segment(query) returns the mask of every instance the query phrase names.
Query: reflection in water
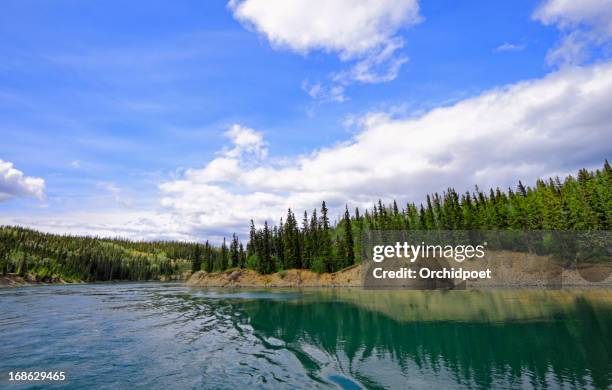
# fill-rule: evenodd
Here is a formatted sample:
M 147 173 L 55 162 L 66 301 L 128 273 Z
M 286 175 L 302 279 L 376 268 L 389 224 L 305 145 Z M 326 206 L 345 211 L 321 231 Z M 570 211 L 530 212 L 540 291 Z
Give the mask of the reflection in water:
M 566 383 L 580 387 L 591 385 L 605 389 L 611 385 L 612 355 L 612 308 L 608 303 L 589 299 L 598 296 L 601 292 L 587 293 L 510 291 L 494 292 L 380 292 L 388 299 L 407 299 L 412 301 L 413 311 L 430 310 L 441 315 L 444 320 L 435 320 L 433 315 L 425 321 L 400 321 L 384 314 L 385 310 L 392 310 L 388 300 L 380 300 L 375 291 L 325 294 L 327 299 L 291 302 L 265 302 L 255 299 L 242 305 L 250 317 L 250 324 L 265 336 L 279 338 L 298 351 L 302 344 L 318 346 L 339 360 L 346 356 L 346 367 L 352 376 L 370 383 L 378 383 L 376 364 L 382 360 L 386 370 L 384 384 L 399 385 L 416 374 L 425 378 L 451 373 L 454 383 L 486 387 L 503 385 L 520 387 L 526 381 L 535 387 Z M 508 307 L 513 316 L 511 320 L 493 323 L 486 320 L 488 316 L 484 302 L 496 302 L 499 294 L 509 300 L 514 296 Z M 440 300 L 447 300 L 447 304 L 462 304 L 455 298 L 460 297 L 473 304 L 475 294 L 481 302 L 476 311 L 470 306 L 464 306 L 464 314 L 453 321 L 441 311 L 444 307 Z M 516 317 L 518 307 L 531 305 L 538 305 L 537 316 Z M 405 306 L 406 313 L 398 309 L 391 317 L 414 317 Z M 390 373 L 387 363 L 389 359 L 397 363 L 397 370 Z M 481 320 L 464 321 L 465 317 L 472 318 L 478 311 L 482 315 Z M 383 303 L 383 307 L 373 311 L 372 301 Z M 499 308 L 491 307 L 491 311 L 501 316 Z M 442 304 L 442 308 L 434 307 L 433 303 Z M 362 370 L 373 373 L 369 378 Z M 527 307 L 524 313 L 533 313 Z M 358 297 L 360 304 L 353 304 Z
M 476 291 L 371 291 L 339 289 L 326 291 L 229 291 L 188 288 L 175 284 L 136 284 L 37 287 L 0 291 L 0 333 L 7 342 L 0 344 L 0 373 L 16 369 L 69 368 L 72 387 L 125 388 L 203 388 L 276 387 L 299 388 L 325 387 L 360 388 L 526 388 L 588 387 L 609 388 L 612 384 L 612 291 L 524 291 L 498 290 Z

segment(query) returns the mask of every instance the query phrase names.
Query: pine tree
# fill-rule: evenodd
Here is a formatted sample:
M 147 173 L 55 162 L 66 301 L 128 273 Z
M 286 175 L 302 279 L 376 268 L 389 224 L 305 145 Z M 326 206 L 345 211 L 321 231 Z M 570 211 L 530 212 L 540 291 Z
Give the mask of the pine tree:
M 247 244 L 247 256 L 250 257 L 254 255 L 255 255 L 255 250 L 254 246 L 255 240 L 255 233 L 256 235 L 255 227 L 253 219 L 251 219 L 250 222 L 250 226 L 249 241 Z
M 200 245 L 196 243 L 194 250 L 194 258 L 192 262 L 192 272 L 194 273 L 200 271 L 201 267 L 201 260 Z
M 239 247 L 238 239 L 235 233 L 234 233 L 232 237 L 232 241 L 230 245 L 230 251 L 231 267 L 239 267 L 240 264 Z
M 273 253 L 272 255 L 275 259 L 278 267 L 284 269 L 288 269 L 287 263 L 285 241 L 284 235 L 286 230 L 286 226 L 283 222 L 283 220 L 281 217 L 279 228 L 274 227 L 272 231 L 272 243 Z
M 355 261 L 354 244 L 350 215 L 349 216 L 348 205 L 345 209 L 344 220 L 344 232 L 345 230 L 344 239 L 344 246 L 346 252 L 344 256 L 344 267 L 347 267 L 353 265 Z
M 312 241 L 307 211 L 304 212 L 302 223 L 301 241 L 302 245 L 301 249 L 302 257 L 301 262 L 303 268 L 310 268 L 311 263 L 312 259 Z
M 518 186 L 517 187 L 517 191 L 520 195 L 524 197 L 527 195 L 527 191 L 525 187 L 521 181 L 519 180 Z
M 283 242 L 285 254 L 285 266 L 287 269 L 292 268 L 301 268 L 301 261 L 299 247 L 299 233 L 295 216 L 289 208 L 283 234 Z
M 213 252 L 211 247 L 208 241 L 206 241 L 205 246 L 206 267 L 206 271 L 209 273 L 212 273 L 214 264 L 213 261 Z
M 311 261 L 310 259 L 311 265 L 313 260 L 319 256 L 320 252 L 320 227 L 316 209 L 314 209 L 311 215 L 308 233 L 309 233 L 309 238 L 311 250 Z
M 20 263 L 19 265 L 18 274 L 23 277 L 26 277 L 28 273 L 28 267 L 27 256 L 25 252 L 24 252 Z
M 220 262 L 219 266 L 221 271 L 227 269 L 228 265 L 228 251 L 225 236 L 223 239 L 223 243 L 221 249 L 221 253 Z
M 239 266 L 242 270 L 243 269 L 246 267 L 246 255 L 242 242 L 239 245 Z
M 265 221 L 263 230 L 262 235 L 262 252 L 259 261 L 258 268 L 258 272 L 262 274 L 268 274 L 274 272 L 275 268 L 271 254 L 271 235 L 270 230 L 268 226 L 267 221 Z
M 321 223 L 319 255 L 322 258 L 324 266 L 327 272 L 335 272 L 335 267 L 333 255 L 331 238 L 330 233 L 330 228 L 328 214 L 328 210 L 325 202 L 323 200 L 321 210 Z

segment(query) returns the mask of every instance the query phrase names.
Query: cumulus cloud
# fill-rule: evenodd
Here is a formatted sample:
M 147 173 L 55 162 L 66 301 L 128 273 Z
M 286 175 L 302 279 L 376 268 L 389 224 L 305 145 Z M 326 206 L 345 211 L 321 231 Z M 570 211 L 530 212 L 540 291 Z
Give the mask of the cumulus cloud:
M 518 179 L 530 182 L 541 176 L 572 174 L 577 168 L 599 166 L 612 150 L 610 146 L 612 115 L 608 105 L 612 98 L 612 63 L 581 68 L 565 68 L 542 79 L 523 82 L 491 90 L 448 107 L 434 109 L 418 117 L 399 119 L 383 113 L 370 113 L 360 121 L 362 129 L 350 140 L 278 163 L 259 153 L 242 153 L 241 138 L 230 135 L 246 131 L 249 135 L 247 145 L 265 145 L 261 133 L 238 126 L 228 132 L 232 145 L 202 168 L 189 170 L 178 180 L 167 181 L 160 186 L 163 206 L 189 224 L 203 230 L 245 231 L 251 218 L 260 223 L 265 219 L 277 221 L 290 206 L 298 212 L 318 206 L 325 199 L 335 212 L 340 212 L 346 201 L 351 206 L 368 207 L 379 198 L 421 201 L 426 193 L 444 190 L 449 184 L 460 191 L 471 190 L 474 184 L 482 186 L 515 186 Z
M 533 18 L 547 25 L 555 25 L 566 34 L 559 45 L 550 51 L 547 59 L 550 64 L 578 64 L 588 58 L 588 49 L 593 46 L 608 44 L 612 38 L 612 0 L 585 0 L 581 1 L 563 0 L 546 0 L 534 11 Z
M 160 208 L 155 210 L 130 208 L 116 202 L 111 209 L 64 213 L 59 216 L 42 209 L 38 215 L 0 214 L 0 224 L 17 224 L 53 232 L 147 239 L 209 240 L 219 242 L 233 232 L 245 234 L 251 217 L 258 225 L 264 221 L 277 222 L 290 206 L 296 213 L 318 207 L 324 199 L 337 218 L 345 206 L 370 207 L 377 199 L 421 202 L 427 193 L 440 192 L 451 185 L 463 193 L 477 184 L 482 188 L 515 186 L 518 179 L 531 184 L 537 178 L 574 173 L 581 167 L 592 168 L 601 166 L 603 159 L 611 156 L 612 118 L 609 103 L 612 99 L 612 62 L 580 68 L 564 68 L 541 79 L 526 81 L 491 90 L 448 106 L 433 109 L 418 116 L 397 117 L 390 113 L 370 113 L 351 120 L 358 129 L 350 139 L 300 156 L 269 156 L 271 150 L 261 131 L 235 124 L 225 132 L 229 144 L 203 166 L 190 169 L 160 184 Z M 121 193 L 113 183 L 101 183 L 99 187 L 112 195 Z M 8 163 L 0 162 L 2 177 L 7 177 L 6 171 L 15 169 Z M 0 193 L 6 192 L 3 178 Z
M 14 168 L 12 163 L 4 160 L 0 159 L 0 202 L 8 200 L 12 198 L 21 197 L 34 197 L 40 199 L 44 199 L 44 190 L 45 182 L 42 178 L 30 177 L 24 176 L 23 172 Z
M 231 0 L 228 5 L 237 19 L 265 35 L 273 45 L 285 47 L 303 53 L 318 49 L 339 53 L 343 59 L 347 59 L 362 55 L 386 45 L 392 40 L 398 29 L 404 25 L 416 23 L 420 20 L 417 1 L 411 0 L 363 0 L 359 1 L 347 0 L 326 1 L 322 0 L 296 0 L 292 1 L 274 0 Z
M 396 53 L 405 45 L 398 32 L 401 28 L 418 23 L 421 19 L 417 0 L 336 0 L 332 1 L 320 0 L 231 0 L 228 5 L 235 18 L 247 27 L 265 36 L 274 47 L 287 49 L 303 54 L 318 50 L 337 54 L 341 60 L 354 62 L 350 68 L 335 75 L 333 85 L 321 89 L 322 93 L 309 93 L 312 97 L 339 101 L 343 99 L 329 99 L 330 93 L 335 87 L 335 96 L 340 96 L 336 87 L 353 82 L 372 83 L 386 82 L 396 78 L 402 64 L 407 61 L 407 57 Z
M 232 148 L 223 152 L 223 155 L 230 158 L 235 158 L 243 156 L 245 154 L 249 154 L 261 159 L 267 157 L 267 145 L 263 138 L 263 134 L 252 129 L 235 124 L 224 134 L 231 140 L 233 146 Z

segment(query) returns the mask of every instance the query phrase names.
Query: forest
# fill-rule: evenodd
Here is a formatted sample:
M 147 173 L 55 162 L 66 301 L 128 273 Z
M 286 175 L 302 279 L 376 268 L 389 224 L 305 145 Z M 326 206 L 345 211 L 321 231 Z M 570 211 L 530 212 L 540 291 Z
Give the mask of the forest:
M 94 237 L 81 237 L 43 233 L 29 229 L 11 226 L 2 226 L 0 230 L 0 275 L 15 274 L 39 281 L 53 281 L 60 279 L 69 282 L 73 281 L 150 280 L 170 279 L 177 278 L 191 267 L 195 244 L 188 243 L 159 241 L 153 242 L 139 242 L 117 239 L 105 239 Z
M 474 191 L 458 194 L 452 187 L 440 194 L 427 195 L 424 204 L 407 203 L 401 206 L 395 201 L 387 205 L 380 201 L 362 212 L 357 207 L 352 214 L 347 206 L 343 216 L 337 223 L 331 224 L 326 203 L 322 203 L 320 210 L 313 210 L 310 215 L 305 211 L 300 225 L 291 209 L 279 224 L 271 227 L 266 221 L 263 227 L 256 229 L 252 220 L 247 248 L 247 265 L 261 273 L 269 273 L 291 268 L 307 268 L 317 272 L 334 272 L 352 265 L 359 261 L 361 239 L 365 231 L 504 231 L 509 232 L 560 231 L 553 238 L 560 245 L 550 245 L 550 251 L 538 250 L 542 254 L 549 254 L 559 247 L 571 254 L 576 252 L 561 242 L 574 236 L 561 232 L 576 231 L 603 231 L 604 234 L 583 235 L 578 241 L 583 246 L 590 246 L 599 253 L 610 249 L 609 242 L 601 241 L 607 239 L 612 225 L 612 170 L 607 159 L 602 169 L 593 171 L 581 169 L 575 177 L 539 179 L 532 188 L 519 181 L 515 189 L 510 188 L 506 191 L 496 188 L 485 192 L 476 187 Z M 535 233 L 536 238 L 542 242 L 548 237 Z M 516 249 L 527 249 L 511 243 L 509 247 Z M 230 266 L 245 266 L 233 262 Z M 505 248 L 502 242 L 498 248 Z
M 66 280 L 98 281 L 119 280 L 153 280 L 179 278 L 187 272 L 203 271 L 214 272 L 235 268 L 250 268 L 264 274 L 294 268 L 304 268 L 319 272 L 334 272 L 358 263 L 363 233 L 370 231 L 489 231 L 523 232 L 528 231 L 610 231 L 612 226 L 612 169 L 606 159 L 602 169 L 591 171 L 582 168 L 575 177 L 540 179 L 532 186 L 525 186 L 520 180 L 516 187 L 503 191 L 499 188 L 483 191 L 478 188 L 461 194 L 450 188 L 443 192 L 427 195 L 423 203 L 385 204 L 380 200 L 370 208 L 362 210 L 345 208 L 343 215 L 336 221 L 331 221 L 328 208 L 324 200 L 319 210 L 304 211 L 299 222 L 291 208 L 278 224 L 272 226 L 266 222 L 258 228 L 251 219 L 248 241 L 245 247 L 236 234 L 216 247 L 210 244 L 163 241 L 150 242 L 47 234 L 19 227 L 7 226 L 0 227 L 0 274 L 30 275 L 40 281 L 58 278 Z M 598 246 L 608 250 L 608 242 L 599 242 Z M 589 240 L 588 245 L 598 247 Z

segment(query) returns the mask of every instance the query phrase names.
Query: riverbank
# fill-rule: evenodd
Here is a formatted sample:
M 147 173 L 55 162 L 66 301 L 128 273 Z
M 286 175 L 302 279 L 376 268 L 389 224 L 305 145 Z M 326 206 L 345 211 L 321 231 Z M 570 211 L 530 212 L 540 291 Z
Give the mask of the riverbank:
M 494 277 L 490 279 L 448 280 L 446 286 L 450 288 L 525 287 L 612 287 L 612 264 L 581 264 L 577 266 L 563 265 L 545 256 L 503 251 L 491 252 L 483 261 L 467 261 L 449 266 L 459 266 L 466 270 L 476 270 L 491 269 Z M 263 275 L 249 269 L 231 269 L 221 272 L 208 273 L 204 271 L 195 272 L 186 281 L 186 285 L 201 287 L 256 288 L 364 287 L 364 274 L 370 275 L 373 266 L 379 266 L 379 263 L 366 267 L 360 264 L 332 273 L 317 273 L 304 269 L 290 269 L 271 274 Z M 386 289 L 394 287 L 419 289 L 436 287 L 434 285 L 424 284 L 422 279 L 415 279 L 387 285 Z
M 0 288 L 15 287 L 34 285 L 66 284 L 84 283 L 79 281 L 77 282 L 70 282 L 65 280 L 61 278 L 52 278 L 45 280 L 40 281 L 32 278 L 25 278 L 19 275 L 9 274 L 10 275 L 0 276 Z
M 92 282 L 87 282 L 79 280 L 66 280 L 60 277 L 46 278 L 42 280 L 38 280 L 31 275 L 24 277 L 14 274 L 9 274 L 4 276 L 0 276 L 0 288 L 5 288 L 29 286 L 42 285 L 65 285 L 76 284 L 99 283 L 110 283 L 133 282 L 137 281 L 117 280 Z M 172 277 L 166 277 L 155 280 L 147 280 L 141 282 L 180 282 L 184 281 L 188 278 L 189 274 L 183 274 L 183 275 Z
M 292 269 L 265 275 L 260 274 L 253 270 L 247 269 L 232 269 L 221 272 L 209 273 L 202 271 L 196 272 L 187 280 L 186 284 L 190 286 L 211 287 L 249 288 L 256 287 L 286 288 L 303 287 L 358 287 L 362 286 L 361 269 L 360 265 L 356 265 L 334 273 L 318 273 L 305 269 Z

